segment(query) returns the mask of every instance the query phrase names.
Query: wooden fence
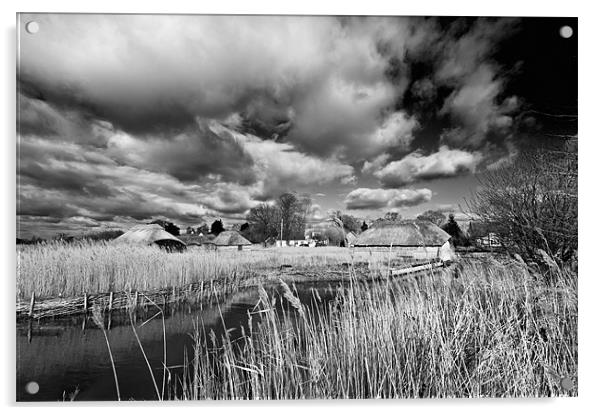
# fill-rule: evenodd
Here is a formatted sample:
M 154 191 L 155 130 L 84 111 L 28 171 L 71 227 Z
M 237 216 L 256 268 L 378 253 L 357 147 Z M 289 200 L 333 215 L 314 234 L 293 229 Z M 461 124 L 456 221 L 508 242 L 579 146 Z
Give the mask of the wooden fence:
M 125 310 L 156 305 L 162 306 L 183 301 L 200 301 L 207 300 L 214 296 L 226 295 L 234 291 L 239 285 L 235 282 L 202 281 L 189 284 L 183 287 L 171 287 L 163 289 L 148 291 L 128 291 L 91 294 L 84 294 L 78 297 L 44 299 L 38 300 L 33 293 L 29 301 L 17 301 L 16 312 L 17 320 L 26 318 L 37 319 L 60 317 L 85 314 L 95 306 L 104 311 Z
M 196 302 L 209 300 L 213 297 L 218 298 L 232 293 L 242 286 L 250 286 L 270 282 L 276 282 L 280 279 L 291 282 L 344 281 L 354 278 L 363 279 L 384 279 L 394 276 L 400 276 L 428 271 L 443 268 L 444 264 L 440 261 L 432 261 L 428 263 L 407 264 L 402 268 L 396 268 L 394 264 L 390 263 L 385 266 L 384 272 L 376 272 L 369 270 L 368 263 L 359 263 L 353 264 L 343 263 L 334 269 L 326 269 L 319 267 L 295 270 L 289 265 L 283 265 L 278 269 L 258 274 L 253 278 L 218 281 L 209 280 L 192 283 L 185 286 L 145 291 L 128 291 L 86 294 L 77 297 L 63 298 L 39 299 L 33 293 L 29 300 L 17 300 L 16 315 L 18 321 L 26 318 L 39 319 L 71 316 L 85 314 L 95 307 L 99 308 L 103 311 L 109 311 L 127 310 L 148 307 L 154 305 L 164 306 L 184 301 Z M 354 268 L 353 277 L 350 270 Z

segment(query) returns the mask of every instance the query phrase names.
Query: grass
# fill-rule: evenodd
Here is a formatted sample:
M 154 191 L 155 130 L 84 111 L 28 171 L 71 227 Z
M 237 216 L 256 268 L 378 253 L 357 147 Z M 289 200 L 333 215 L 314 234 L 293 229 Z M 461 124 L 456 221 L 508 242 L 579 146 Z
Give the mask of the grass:
M 218 339 L 200 327 L 194 335 L 195 351 L 178 391 L 181 399 L 264 399 L 464 397 L 530 397 L 577 395 L 577 389 L 565 390 L 559 385 L 574 382 L 577 374 L 577 279 L 574 273 L 561 271 L 546 283 L 541 275 L 531 273 L 521 264 L 503 264 L 491 261 L 486 264 L 466 263 L 456 278 L 450 273 L 379 283 L 354 281 L 348 290 L 341 290 L 334 303 L 313 309 L 300 303 L 293 290 L 284 284 L 283 306 L 262 291 L 258 309 L 252 314 L 259 323 L 243 327 L 243 337 Z
M 260 301 L 238 338 L 231 338 L 231 327 L 225 327 L 225 337 L 219 338 L 199 325 L 193 334 L 195 350 L 178 385 L 172 382 L 170 395 L 179 399 L 279 399 L 452 397 L 517 397 L 577 395 L 577 388 L 560 387 L 577 381 L 577 277 L 574 271 L 554 269 L 543 275 L 528 268 L 524 263 L 508 260 L 502 263 L 490 258 L 481 262 L 465 262 L 455 271 L 375 282 L 361 278 L 350 268 L 351 282 L 329 303 L 322 303 L 316 294 L 314 307 L 301 303 L 293 288 L 282 281 L 280 302 L 260 288 Z M 351 258 L 348 250 L 339 248 L 295 248 L 216 252 L 193 249 L 181 254 L 169 254 L 155 247 L 126 247 L 97 242 L 65 245 L 58 243 L 18 248 L 17 299 L 27 299 L 33 291 L 38 298 L 67 297 L 89 293 L 128 290 L 149 290 L 209 280 L 254 277 L 264 269 L 289 264 L 302 271 L 306 267 L 319 270 L 346 261 L 383 261 L 376 257 Z M 379 267 L 369 266 L 375 276 Z
M 348 250 L 341 248 L 298 248 L 268 249 L 258 248 L 252 251 L 208 251 L 201 248 L 192 248 L 183 253 L 168 253 L 154 246 L 119 246 L 104 242 L 81 242 L 69 244 L 54 242 L 46 244 L 19 247 L 17 251 L 17 300 L 28 300 L 34 292 L 37 298 L 71 297 L 104 292 L 135 290 L 143 291 L 184 285 L 196 282 L 248 277 L 261 268 L 276 268 L 283 264 L 307 267 L 316 267 L 338 263 L 349 258 Z

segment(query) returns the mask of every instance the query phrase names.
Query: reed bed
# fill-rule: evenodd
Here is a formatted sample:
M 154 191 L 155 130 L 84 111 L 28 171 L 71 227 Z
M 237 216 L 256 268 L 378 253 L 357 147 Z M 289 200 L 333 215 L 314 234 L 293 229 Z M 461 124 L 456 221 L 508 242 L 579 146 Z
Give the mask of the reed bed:
M 252 276 L 260 269 L 277 268 L 283 265 L 315 267 L 339 263 L 349 258 L 348 250 L 338 248 L 297 248 L 269 249 L 259 248 L 249 251 L 210 251 L 200 248 L 192 248 L 182 253 L 169 253 L 154 246 L 127 246 L 101 242 L 87 242 L 69 243 L 54 242 L 46 244 L 19 247 L 17 251 L 17 301 L 28 301 L 33 293 L 38 299 L 80 297 L 85 293 L 91 294 L 115 292 L 145 292 L 172 287 L 182 287 L 203 281 L 215 281 Z
M 323 305 L 317 295 L 313 307 L 300 303 L 293 288 L 283 283 L 283 294 L 279 301 L 262 290 L 260 302 L 254 311 L 249 313 L 249 324 L 243 328 L 243 337 L 231 338 L 228 330 L 222 339 L 204 331 L 201 322 L 194 335 L 194 355 L 189 357 L 183 379 L 174 389 L 179 399 L 257 399 L 507 397 L 577 396 L 577 277 L 572 271 L 557 270 L 544 277 L 519 263 L 505 264 L 490 261 L 486 263 L 463 263 L 459 273 L 448 272 L 376 283 L 354 279 L 346 289 L 340 289 L 335 301 Z

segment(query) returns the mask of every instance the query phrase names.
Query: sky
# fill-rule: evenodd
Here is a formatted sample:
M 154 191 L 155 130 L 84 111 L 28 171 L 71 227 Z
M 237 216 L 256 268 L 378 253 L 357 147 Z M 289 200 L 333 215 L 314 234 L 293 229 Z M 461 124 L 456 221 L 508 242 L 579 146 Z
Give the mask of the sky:
M 557 135 L 576 134 L 577 96 L 577 18 L 516 18 L 132 15 L 21 14 L 18 35 L 17 102 L 17 237 L 48 236 L 58 233 L 79 234 L 127 227 L 159 218 L 187 227 L 222 218 L 227 225 L 242 222 L 250 209 L 260 203 L 270 203 L 283 192 L 292 191 L 312 196 L 311 221 L 320 221 L 336 209 L 370 221 L 392 210 L 409 219 L 427 210 L 463 213 L 466 201 L 478 188 L 478 174 L 508 165 L 523 147 Z M 26 22 L 36 21 L 40 29 L 34 34 L 26 32 Z M 562 36 L 560 29 L 568 25 L 573 31 L 571 37 Z

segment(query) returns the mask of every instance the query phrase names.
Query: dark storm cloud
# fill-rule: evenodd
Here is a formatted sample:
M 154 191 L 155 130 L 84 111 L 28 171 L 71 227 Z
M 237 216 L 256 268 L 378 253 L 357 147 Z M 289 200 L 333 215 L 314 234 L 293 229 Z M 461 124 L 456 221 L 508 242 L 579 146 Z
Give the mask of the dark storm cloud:
M 26 195 L 20 194 L 17 199 L 17 215 L 42 217 L 61 218 L 77 215 L 78 209 L 70 205 L 66 204 L 63 198 L 54 198 L 48 195 L 40 195 L 39 193 L 34 195 Z
M 25 216 L 52 216 L 61 218 L 78 217 L 85 217 L 100 221 L 112 220 L 116 217 L 128 217 L 142 220 L 165 214 L 175 218 L 195 216 L 200 219 L 205 212 L 200 206 L 196 187 L 183 184 L 171 176 L 120 164 L 111 159 L 106 149 L 98 148 L 31 137 L 21 137 L 19 160 L 17 167 L 18 186 L 17 203 L 17 214 Z
M 425 151 L 436 151 L 441 144 L 456 148 L 479 150 L 491 142 L 503 142 L 511 139 L 518 123 L 517 117 L 523 104 L 520 98 L 507 91 L 507 83 L 517 75 L 515 68 L 518 63 L 510 60 L 502 62 L 496 60 L 500 44 L 517 33 L 521 25 L 521 19 L 509 18 L 491 19 L 487 18 L 469 19 L 431 19 L 431 29 L 421 45 L 412 49 L 409 63 L 414 81 L 405 96 L 402 105 L 408 109 L 428 131 L 418 133 L 416 140 L 421 142 Z
M 138 136 L 180 133 L 199 118 L 224 119 L 237 114 L 243 122 L 239 127 L 260 135 L 283 136 L 303 151 L 326 157 L 336 152 L 351 159 L 410 141 L 416 122 L 403 112 L 391 110 L 395 100 L 405 89 L 408 80 L 402 76 L 392 84 L 387 73 L 393 55 L 403 55 L 407 39 L 414 37 L 415 22 L 405 19 L 352 18 L 343 20 L 327 17 L 161 16 L 36 15 L 45 36 L 23 36 L 21 42 L 20 83 L 26 96 L 38 97 L 70 111 L 77 109 L 111 123 L 117 128 Z M 395 119 L 395 131 L 389 125 L 388 136 L 380 131 Z
M 520 98 L 505 93 L 505 84 L 513 73 L 493 59 L 499 42 L 515 33 L 519 24 L 519 19 L 477 19 L 473 21 L 458 19 L 449 24 L 435 20 L 428 21 L 431 29 L 409 52 L 411 57 L 409 64 L 416 79 L 406 93 L 403 103 L 417 119 L 420 124 L 429 127 L 424 133 L 417 132 L 414 138 L 415 152 L 408 154 L 397 148 L 365 162 L 363 172 L 374 174 L 385 187 L 394 188 L 411 183 L 442 178 L 451 178 L 476 171 L 482 162 L 495 163 L 510 157 L 508 149 L 517 125 L 516 117 L 522 105 Z M 497 156 L 497 160 L 490 160 L 493 155 Z
M 499 69 L 491 59 L 497 42 L 512 31 L 517 21 L 510 19 L 479 19 L 469 23 L 461 20 L 450 25 L 441 24 L 436 19 L 404 18 L 260 17 L 236 16 L 146 16 L 38 15 L 45 37 L 23 36 L 20 78 L 29 93 L 69 109 L 79 109 L 142 139 L 149 137 L 173 137 L 184 133 L 200 119 L 239 119 L 237 129 L 267 138 L 277 137 L 293 144 L 302 151 L 322 157 L 336 156 L 351 162 L 378 155 L 387 150 L 409 151 L 420 125 L 420 114 L 411 115 L 396 105 L 412 83 L 412 66 L 415 61 L 428 61 L 432 70 L 429 77 L 422 76 L 411 88 L 416 100 L 425 101 L 444 85 L 450 92 L 438 111 L 441 117 L 450 117 L 452 123 L 441 132 L 448 145 L 480 144 L 491 130 L 508 126 L 512 121 L 498 103 L 504 80 Z M 176 177 L 189 179 L 187 170 L 176 172 Z
M 240 133 L 215 121 L 207 122 L 198 119 L 198 125 L 170 140 L 164 137 L 143 139 L 115 129 L 109 122 L 97 122 L 90 130 L 105 144 L 93 146 L 86 138 L 80 143 L 63 140 L 53 134 L 43 138 L 28 132 L 20 137 L 18 170 L 20 207 L 17 212 L 22 215 L 38 212 L 42 215 L 71 216 L 83 216 L 103 221 L 126 217 L 138 220 L 145 220 L 160 216 L 189 223 L 196 223 L 208 216 L 241 216 L 256 203 L 251 195 L 263 194 L 268 198 L 299 184 L 321 183 L 353 178 L 353 167 L 340 164 L 337 160 L 321 160 L 298 152 L 289 144 L 261 140 L 257 137 Z M 57 110 L 53 112 L 65 131 L 77 130 L 71 123 L 76 122 L 64 116 L 63 111 Z M 48 209 L 43 211 L 34 202 L 36 198 L 44 200 Z M 72 207 L 66 210 L 60 206 L 67 199 Z
M 99 133 L 99 126 L 103 123 L 89 116 L 82 108 L 65 109 L 54 103 L 43 100 L 26 95 L 21 89 L 18 94 L 18 130 L 21 136 L 34 136 L 51 137 L 62 142 L 72 142 L 101 147 L 106 145 L 107 137 Z
M 123 163 L 133 165 L 157 172 L 165 172 L 183 181 L 193 181 L 209 174 L 220 175 L 224 180 L 250 183 L 254 181 L 253 161 L 241 146 L 230 137 L 219 137 L 211 131 L 203 120 L 194 120 L 192 124 L 182 128 L 180 132 L 169 136 L 164 131 L 161 135 L 131 136 L 115 128 L 111 123 L 91 119 L 87 120 L 78 112 L 54 106 L 42 101 L 20 95 L 21 142 L 19 150 L 24 170 L 29 169 L 26 163 L 49 157 L 64 161 L 82 161 L 107 164 Z M 109 149 L 101 154 L 93 148 Z
M 63 190 L 70 194 L 78 194 L 91 196 L 104 197 L 110 196 L 114 193 L 114 189 L 110 186 L 100 181 L 95 172 L 90 171 L 86 172 L 79 171 L 73 166 L 68 163 L 59 163 L 49 166 L 41 162 L 30 160 L 23 160 L 20 164 L 19 171 L 22 184 L 33 184 L 46 189 Z
M 251 184 L 255 182 L 254 161 L 238 141 L 227 135 L 219 136 L 212 131 L 205 122 L 199 120 L 196 124 L 175 135 L 169 139 L 163 138 L 149 138 L 143 139 L 131 136 L 117 134 L 109 141 L 109 152 L 114 158 L 130 165 L 152 171 L 167 173 L 184 182 L 192 182 L 197 181 L 208 175 L 219 175 L 222 180 L 244 184 Z

